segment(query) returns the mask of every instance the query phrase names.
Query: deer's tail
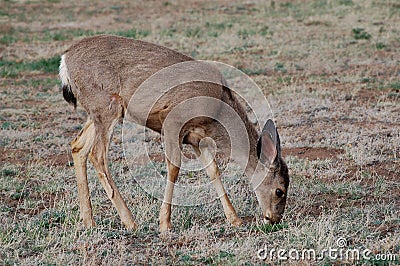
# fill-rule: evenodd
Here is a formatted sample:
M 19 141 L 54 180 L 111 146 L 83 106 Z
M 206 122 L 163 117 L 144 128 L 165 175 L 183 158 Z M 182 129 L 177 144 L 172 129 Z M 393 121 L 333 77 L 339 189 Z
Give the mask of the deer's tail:
M 61 56 L 61 60 L 59 68 L 59 77 L 61 81 L 61 87 L 63 92 L 63 96 L 66 101 L 70 104 L 72 104 L 76 109 L 77 104 L 77 100 L 73 92 L 72 91 L 71 83 L 70 82 L 70 78 L 67 66 L 65 60 L 65 54 Z

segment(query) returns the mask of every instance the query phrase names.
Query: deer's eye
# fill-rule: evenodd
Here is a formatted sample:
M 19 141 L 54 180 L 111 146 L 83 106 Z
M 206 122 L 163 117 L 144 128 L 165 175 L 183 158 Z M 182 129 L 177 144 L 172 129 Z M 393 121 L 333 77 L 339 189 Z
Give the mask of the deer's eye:
M 277 197 L 279 198 L 283 197 L 284 193 L 281 189 L 278 188 L 278 190 L 277 188 L 275 192 Z

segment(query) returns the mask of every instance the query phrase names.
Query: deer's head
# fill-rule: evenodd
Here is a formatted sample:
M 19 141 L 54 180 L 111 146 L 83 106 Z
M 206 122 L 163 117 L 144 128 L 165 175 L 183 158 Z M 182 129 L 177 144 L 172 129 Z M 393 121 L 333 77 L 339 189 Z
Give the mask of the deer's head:
M 280 139 L 276 128 L 272 120 L 268 120 L 265 125 L 259 138 L 257 145 L 257 154 L 259 162 L 253 177 L 252 182 L 253 188 L 255 192 L 265 220 L 272 224 L 280 222 L 285 209 L 286 202 L 289 183 L 289 179 L 288 168 L 281 156 Z

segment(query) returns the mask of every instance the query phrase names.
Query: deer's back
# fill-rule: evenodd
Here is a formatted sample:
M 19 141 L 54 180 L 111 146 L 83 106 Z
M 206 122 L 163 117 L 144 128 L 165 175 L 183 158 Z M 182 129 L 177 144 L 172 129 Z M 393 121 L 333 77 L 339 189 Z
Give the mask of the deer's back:
M 78 101 L 88 111 L 89 115 L 93 115 L 110 104 L 110 97 L 117 94 L 123 101 L 123 107 L 127 107 L 132 96 L 140 85 L 153 74 L 166 67 L 179 63 L 193 60 L 192 58 L 178 52 L 165 47 L 137 40 L 114 36 L 102 35 L 103 36 L 88 37 L 73 45 L 64 54 L 66 63 L 71 81 L 71 89 Z M 221 85 L 197 81 L 177 86 L 161 97 L 154 105 L 145 124 L 156 131 L 160 131 L 164 117 L 177 105 L 187 99 L 199 96 L 207 96 L 227 101 L 232 96 Z M 219 106 L 192 106 L 192 111 L 202 113 L 200 109 L 205 108 L 211 109 L 218 113 Z M 214 69 L 210 69 L 210 80 L 214 79 L 216 83 L 221 83 L 221 76 Z M 136 103 L 145 103 L 149 99 L 139 98 Z M 210 122 L 206 120 L 202 121 L 195 121 L 196 124 Z

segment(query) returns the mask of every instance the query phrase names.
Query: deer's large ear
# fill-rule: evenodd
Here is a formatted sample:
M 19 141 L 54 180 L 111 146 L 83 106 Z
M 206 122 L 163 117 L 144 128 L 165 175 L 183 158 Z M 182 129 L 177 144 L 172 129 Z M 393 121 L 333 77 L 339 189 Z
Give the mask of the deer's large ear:
M 280 156 L 280 141 L 279 136 L 277 130 L 273 121 L 269 119 L 265 124 L 257 144 L 257 154 L 260 161 L 264 164 L 269 166 L 274 163 L 278 156 Z

